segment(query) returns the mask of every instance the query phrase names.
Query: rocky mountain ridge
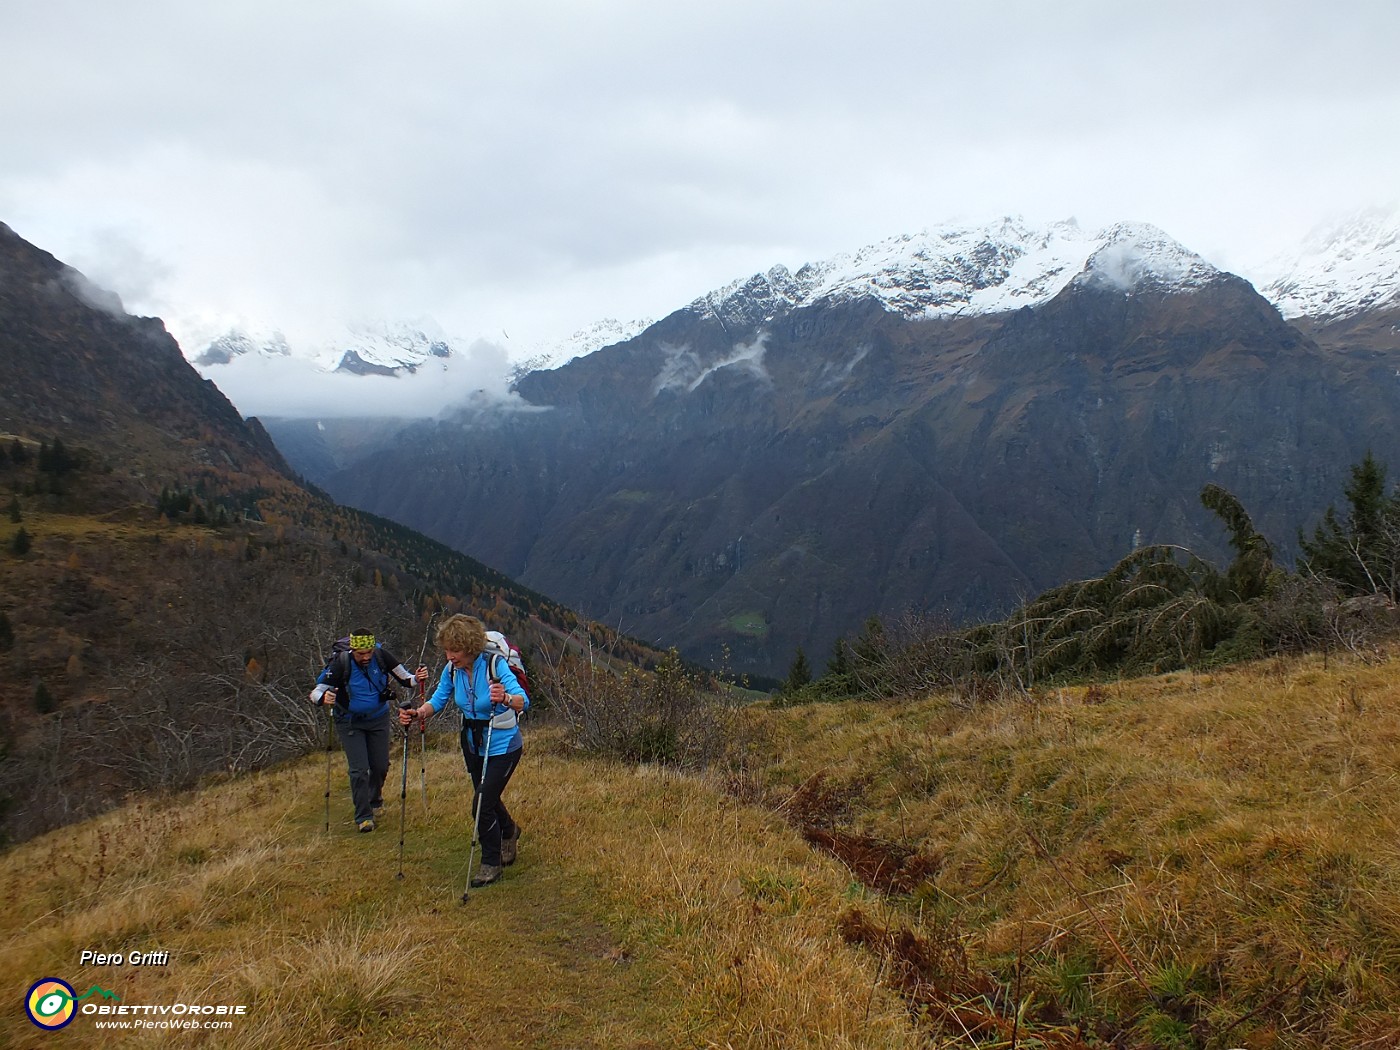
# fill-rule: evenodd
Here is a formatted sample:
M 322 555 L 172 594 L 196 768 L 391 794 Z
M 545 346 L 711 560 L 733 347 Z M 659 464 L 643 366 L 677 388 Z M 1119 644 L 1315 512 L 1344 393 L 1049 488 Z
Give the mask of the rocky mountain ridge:
M 1144 280 L 1172 283 L 1208 280 L 1221 271 L 1150 224 L 1123 222 L 1098 231 L 1084 229 L 1073 219 L 1040 226 L 1011 215 L 985 224 L 947 224 L 895 237 L 790 270 L 781 264 L 711 291 L 688 304 L 692 312 L 712 314 L 723 323 L 748 324 L 815 302 L 870 298 L 906 318 L 996 313 L 1047 302 L 1073 278 L 1135 283 Z M 1400 302 L 1400 213 L 1372 208 L 1314 233 L 1295 253 L 1269 261 L 1255 277 L 1256 288 L 1287 317 L 1327 323 Z M 315 346 L 292 346 L 280 331 L 243 324 L 191 351 L 193 362 L 216 380 L 219 366 L 250 353 L 273 357 L 310 356 L 323 370 L 365 375 L 412 375 L 433 359 L 460 353 L 470 340 L 446 335 L 431 317 L 409 321 L 362 321 L 346 324 L 344 333 Z M 636 336 L 654 322 L 604 318 L 553 344 L 512 353 L 511 379 L 549 369 Z
M 1400 450 L 1387 428 L 1400 386 L 1364 380 L 1385 364 L 1343 346 L 1323 346 L 1287 321 L 1243 279 L 1219 270 L 1152 227 L 1126 224 L 1092 236 L 1069 226 L 1045 233 L 1006 223 L 998 229 L 895 242 L 851 265 L 770 271 L 694 301 L 624 342 L 516 382 L 526 410 L 419 424 L 317 480 L 344 501 L 393 516 L 641 637 L 677 644 L 688 655 L 781 674 L 797 644 L 818 655 L 875 613 L 890 619 L 911 612 L 961 622 L 995 613 L 1045 588 L 1102 571 L 1139 543 L 1178 543 L 1222 558 L 1226 538 L 1198 498 L 1207 481 L 1234 491 L 1283 549 L 1336 496 L 1339 476 L 1370 447 L 1384 460 Z M 272 432 L 294 462 L 334 461 L 335 434 L 277 421 Z M 876 255 L 887 280 L 869 280 Z
M 94 287 L 82 274 L 18 237 L 0 222 L 0 345 L 5 355 L 7 382 L 0 386 L 0 429 L 10 433 L 50 432 L 112 450 L 126 449 L 113 476 L 137 483 L 153 462 L 136 463 L 147 455 L 173 473 L 218 470 L 251 477 L 273 473 L 290 479 L 292 472 L 257 421 L 246 422 L 216 387 L 193 371 L 160 320 L 126 315 L 117 296 Z
M 1154 227 L 1139 223 L 1121 223 L 1099 232 L 1086 231 L 1072 220 L 1043 227 L 1030 226 L 1018 218 L 1007 218 L 986 226 L 945 226 L 890 239 L 825 261 L 803 265 L 794 275 L 781 265 L 695 299 L 688 309 L 728 322 L 755 323 L 798 307 L 868 298 L 907 319 L 999 313 L 1047 302 L 1075 278 L 1107 281 L 1127 288 L 1145 282 L 1182 285 L 1211 279 L 1220 272 Z
M 522 358 L 512 367 L 510 379 L 514 380 L 533 371 L 543 371 L 558 367 L 577 357 L 585 356 L 602 347 L 625 341 L 637 335 L 654 323 L 652 319 L 636 319 L 624 322 L 613 318 L 603 318 L 556 344 L 537 348 Z

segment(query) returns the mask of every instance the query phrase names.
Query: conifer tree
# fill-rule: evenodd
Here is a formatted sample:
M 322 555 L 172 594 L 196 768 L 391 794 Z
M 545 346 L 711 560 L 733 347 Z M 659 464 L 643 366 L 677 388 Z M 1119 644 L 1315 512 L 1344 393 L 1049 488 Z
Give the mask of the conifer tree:
M 51 471 L 56 475 L 61 475 L 71 469 L 73 465 L 72 458 L 60 437 L 56 437 L 51 452 Z
M 1225 579 L 1228 595 L 1210 595 L 1217 600 L 1231 599 L 1243 602 L 1262 596 L 1266 591 L 1273 568 L 1273 549 L 1267 539 L 1257 532 L 1250 517 L 1237 497 L 1218 485 L 1208 483 L 1203 489 L 1200 497 L 1204 506 L 1217 514 L 1230 532 L 1230 545 L 1236 552 L 1236 558 L 1226 572 Z
M 47 473 L 56 478 L 74 469 L 77 465 L 77 459 L 66 447 L 60 437 L 55 437 L 53 445 L 49 446 L 46 441 L 41 443 L 38 455 L 38 467 L 41 472 Z
M 827 676 L 840 677 L 848 675 L 850 671 L 850 663 L 847 650 L 847 645 L 844 638 L 838 638 L 834 643 L 831 655 L 828 660 L 825 671 Z
M 1344 519 L 1339 518 L 1334 507 L 1329 507 L 1310 540 L 1300 534 L 1299 541 L 1303 553 L 1302 566 L 1310 572 L 1332 579 L 1348 591 L 1358 594 L 1382 593 L 1394 600 L 1400 591 L 1400 508 L 1394 495 L 1387 497 L 1385 490 L 1386 469 L 1368 452 L 1361 462 L 1351 467 L 1351 479 L 1344 492 L 1351 509 Z
M 880 662 L 886 655 L 886 642 L 884 625 L 878 616 L 871 616 L 866 621 L 861 635 L 852 646 L 852 654 L 858 664 L 868 665 Z
M 802 647 L 798 645 L 784 686 L 784 691 L 790 693 L 796 692 L 811 682 L 811 673 L 807 658 Z

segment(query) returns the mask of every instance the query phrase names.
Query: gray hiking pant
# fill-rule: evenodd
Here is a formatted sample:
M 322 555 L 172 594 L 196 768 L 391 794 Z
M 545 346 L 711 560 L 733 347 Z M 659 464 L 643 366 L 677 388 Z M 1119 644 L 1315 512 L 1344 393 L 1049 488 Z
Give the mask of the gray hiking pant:
M 350 720 L 337 717 L 335 723 L 336 732 L 346 756 L 348 773 L 357 824 L 373 817 L 374 808 L 383 805 L 382 790 L 388 773 L 391 729 L 391 712 L 372 720 Z

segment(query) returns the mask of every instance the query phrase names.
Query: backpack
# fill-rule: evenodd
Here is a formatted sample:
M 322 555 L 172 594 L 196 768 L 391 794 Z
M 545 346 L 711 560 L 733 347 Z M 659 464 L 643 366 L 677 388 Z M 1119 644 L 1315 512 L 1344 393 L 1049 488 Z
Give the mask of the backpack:
M 496 657 L 504 658 L 522 689 L 529 695 L 531 687 L 524 669 L 523 659 L 518 648 L 514 647 L 500 631 L 486 631 L 486 645 L 484 652 L 493 655 L 490 662 L 491 672 L 498 682 L 500 677 L 495 670 Z
M 348 687 L 353 661 L 349 635 L 334 640 L 324 666 L 330 672 L 325 683 L 335 689 L 337 696 L 334 706 L 348 712 L 349 702 Z M 375 661 L 385 673 L 387 681 L 380 698 L 388 704 L 394 699 L 391 684 L 395 680 L 391 669 L 398 661 L 377 644 L 373 652 Z

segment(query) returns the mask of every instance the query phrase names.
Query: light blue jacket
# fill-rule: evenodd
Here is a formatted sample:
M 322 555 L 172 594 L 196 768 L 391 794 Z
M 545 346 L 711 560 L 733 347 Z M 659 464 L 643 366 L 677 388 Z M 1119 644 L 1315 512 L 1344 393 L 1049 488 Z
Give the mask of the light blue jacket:
M 502 705 L 492 705 L 490 699 L 491 671 L 487 661 L 494 658 L 497 678 L 509 693 L 523 698 L 525 711 L 529 710 L 530 700 L 504 658 L 496 654 L 480 653 L 469 671 L 456 671 L 450 662 L 445 665 L 436 688 L 427 701 L 436 714 L 442 710 L 451 696 L 467 721 L 483 721 L 506 710 Z M 492 730 L 487 756 L 499 756 L 523 747 L 523 738 L 518 725 L 508 730 Z M 467 733 L 468 744 L 473 754 L 479 753 L 471 733 Z

